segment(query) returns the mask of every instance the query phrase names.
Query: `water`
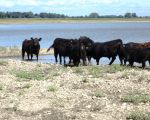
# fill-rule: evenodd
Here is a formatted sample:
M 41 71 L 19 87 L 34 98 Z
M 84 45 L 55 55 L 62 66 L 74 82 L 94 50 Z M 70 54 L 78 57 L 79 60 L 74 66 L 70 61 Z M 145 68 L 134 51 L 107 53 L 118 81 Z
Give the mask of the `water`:
M 102 42 L 115 39 L 120 38 L 122 39 L 124 43 L 131 42 L 145 42 L 150 41 L 150 22 L 123 22 L 124 23 L 118 22 L 112 22 L 108 23 L 61 23 L 41 24 L 31 24 L 23 25 L 25 24 L 13 25 L 0 25 L 0 46 L 8 47 L 12 46 L 16 46 L 21 47 L 22 41 L 25 39 L 29 39 L 32 37 L 41 37 L 42 41 L 40 42 L 41 46 L 41 48 L 47 48 L 52 44 L 54 39 L 58 37 L 67 38 L 78 38 L 81 36 L 87 36 L 91 38 L 92 40 Z M 43 62 L 49 62 L 52 58 L 51 62 L 54 62 L 54 57 L 52 56 L 44 56 L 42 57 L 40 56 Z M 105 59 L 101 59 L 100 63 L 108 63 L 109 61 L 106 57 Z M 115 63 L 119 63 L 118 58 L 115 62 Z

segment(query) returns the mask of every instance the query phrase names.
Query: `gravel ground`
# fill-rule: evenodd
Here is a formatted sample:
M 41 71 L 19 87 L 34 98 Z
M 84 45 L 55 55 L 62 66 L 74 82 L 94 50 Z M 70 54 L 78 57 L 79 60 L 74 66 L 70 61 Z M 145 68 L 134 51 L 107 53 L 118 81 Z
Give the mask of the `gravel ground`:
M 150 73 L 149 69 L 144 70 L 139 68 L 133 68 L 117 65 L 108 66 L 108 65 L 91 66 L 69 67 L 65 67 L 58 64 L 47 64 L 32 62 L 9 60 L 4 61 L 0 60 L 0 120 L 126 120 L 126 119 L 132 111 L 140 111 L 144 113 L 150 112 Z M 135 99 L 135 101 L 129 100 L 124 100 L 126 95 L 129 99 L 132 92 L 133 94 L 140 93 L 148 96 Z M 134 119 L 137 120 L 142 120 L 140 119 Z M 146 101 L 141 101 L 144 99 Z

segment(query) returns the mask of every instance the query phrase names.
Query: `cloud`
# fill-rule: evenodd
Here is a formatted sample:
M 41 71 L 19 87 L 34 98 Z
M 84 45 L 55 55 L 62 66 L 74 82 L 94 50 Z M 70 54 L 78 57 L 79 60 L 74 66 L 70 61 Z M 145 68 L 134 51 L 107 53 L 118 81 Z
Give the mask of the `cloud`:
M 14 5 L 13 0 L 1 0 L 0 3 L 0 7 L 6 7 L 7 8 L 15 6 Z
M 36 0 L 27 0 L 29 1 L 25 0 L 15 0 L 14 3 L 15 5 L 22 6 L 39 6 L 40 5 L 38 1 Z
M 119 0 L 69 0 L 71 1 L 65 0 L 27 0 L 29 1 L 25 0 L 1 0 L 0 5 L 2 7 L 12 7 L 17 5 L 20 6 L 47 6 L 60 5 L 65 6 L 74 5 L 78 5 L 78 6 L 82 5 L 86 5 L 99 4 L 110 4 L 115 3 L 121 1 Z
M 66 14 L 71 15 L 83 15 L 88 14 L 91 12 L 98 12 L 101 14 L 121 14 L 128 11 L 128 12 L 133 11 L 139 13 L 137 12 L 141 12 L 141 10 L 147 14 L 150 9 L 150 7 L 149 0 L 141 0 L 143 1 L 137 0 L 0 0 L 0 4 L 1 10 L 6 11 L 25 11 L 42 12 L 53 12 Z

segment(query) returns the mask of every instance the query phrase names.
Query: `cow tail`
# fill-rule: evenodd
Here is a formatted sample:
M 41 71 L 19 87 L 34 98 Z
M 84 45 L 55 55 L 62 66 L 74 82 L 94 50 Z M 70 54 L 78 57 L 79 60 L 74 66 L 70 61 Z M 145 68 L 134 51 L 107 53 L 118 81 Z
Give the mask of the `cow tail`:
M 52 44 L 47 50 L 47 52 L 51 50 L 50 49 L 54 47 L 54 44 Z

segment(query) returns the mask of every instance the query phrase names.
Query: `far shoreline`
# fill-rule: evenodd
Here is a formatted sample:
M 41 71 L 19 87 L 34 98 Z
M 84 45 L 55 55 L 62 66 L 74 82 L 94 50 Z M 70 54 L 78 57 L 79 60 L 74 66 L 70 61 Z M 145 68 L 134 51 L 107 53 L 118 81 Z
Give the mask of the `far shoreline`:
M 117 23 L 117 22 L 120 23 L 136 22 L 150 22 L 150 18 L 3 18 L 5 19 L 0 19 L 0 25 L 4 25 L 17 24 L 44 24 L 59 23 L 114 23 L 112 22 Z

